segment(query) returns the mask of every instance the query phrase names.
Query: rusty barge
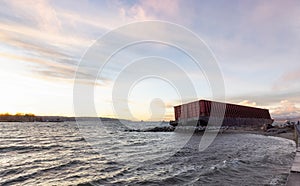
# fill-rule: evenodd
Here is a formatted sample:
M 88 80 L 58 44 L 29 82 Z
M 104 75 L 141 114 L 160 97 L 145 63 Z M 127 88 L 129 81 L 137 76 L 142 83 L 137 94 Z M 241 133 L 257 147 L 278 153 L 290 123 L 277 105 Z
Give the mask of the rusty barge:
M 232 127 L 230 126 L 243 127 L 261 127 L 264 125 L 272 124 L 273 120 L 270 114 L 268 109 L 264 109 L 260 108 L 245 106 L 235 104 L 225 103 L 207 100 L 200 100 L 192 102 L 176 106 L 174 108 L 175 121 L 171 121 L 170 123 L 172 126 L 176 126 L 179 124 L 183 126 L 207 126 L 210 117 L 214 115 L 212 111 L 221 113 L 223 119 L 222 122 L 222 126 L 227 126 Z

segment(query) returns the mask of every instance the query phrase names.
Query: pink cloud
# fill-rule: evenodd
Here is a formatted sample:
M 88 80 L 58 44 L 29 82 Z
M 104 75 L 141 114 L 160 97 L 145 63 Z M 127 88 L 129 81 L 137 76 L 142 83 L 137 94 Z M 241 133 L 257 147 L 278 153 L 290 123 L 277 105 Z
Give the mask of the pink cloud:
M 252 102 L 248 100 L 243 100 L 243 101 L 238 103 L 239 105 L 250 106 L 256 106 L 256 102 Z
M 300 80 L 300 72 L 299 74 L 300 70 L 300 69 L 284 74 L 282 77 L 282 80 L 289 81 Z
M 290 118 L 299 117 L 300 115 L 300 108 L 296 107 L 295 103 L 293 103 L 287 100 L 282 100 L 279 105 L 279 106 L 271 110 L 271 113 L 276 117 L 283 117 Z
M 246 28 L 247 28 L 249 23 L 255 24 L 258 27 L 264 28 L 266 32 L 273 32 L 275 28 L 276 29 L 280 28 L 284 28 L 287 26 L 291 26 L 292 29 L 295 26 L 299 26 L 299 22 L 295 18 L 299 17 L 299 2 L 295 1 L 276 1 L 272 3 L 268 1 L 258 1 L 255 6 L 251 12 L 249 19 L 247 23 L 245 23 Z M 288 10 L 289 11 L 284 11 L 284 10 Z
M 61 29 L 61 21 L 58 19 L 56 11 L 50 4 L 47 0 L 43 0 L 37 1 L 32 0 L 20 1 L 12 0 L 6 2 L 12 7 L 12 11 L 17 15 L 26 15 L 26 17 L 35 22 L 40 30 L 50 33 L 59 33 Z
M 165 17 L 177 17 L 179 14 L 179 5 L 178 1 L 170 0 L 161 1 L 157 0 L 143 0 L 145 1 L 140 1 L 137 3 L 129 7 L 121 7 L 119 11 L 120 16 L 123 18 L 127 19 L 131 19 L 140 21 L 145 20 L 151 20 L 160 18 Z
M 286 72 L 280 76 L 280 77 L 273 86 L 272 89 L 275 90 L 282 90 L 292 88 L 294 87 L 297 88 L 300 86 L 299 79 L 300 81 L 300 69 L 295 69 L 297 70 L 294 70 Z
M 164 14 L 168 16 L 176 16 L 178 13 L 179 8 L 179 4 L 178 1 L 172 0 L 163 0 L 165 1 L 157 0 L 144 0 L 146 1 L 141 1 L 141 6 L 145 8 L 146 10 L 156 12 L 154 13 L 159 13 Z

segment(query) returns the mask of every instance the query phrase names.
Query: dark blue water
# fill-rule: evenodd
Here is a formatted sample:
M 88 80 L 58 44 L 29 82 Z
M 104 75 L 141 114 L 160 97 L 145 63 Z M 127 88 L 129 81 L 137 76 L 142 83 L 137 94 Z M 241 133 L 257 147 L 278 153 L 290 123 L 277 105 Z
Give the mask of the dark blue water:
M 186 134 L 171 132 L 124 132 L 124 128 L 118 123 L 109 121 L 103 124 L 110 128 L 96 133 L 95 140 L 87 142 L 75 122 L 55 123 L 0 123 L 0 185 L 76 185 L 80 184 L 93 185 L 195 185 L 284 185 L 286 181 L 293 159 L 295 146 L 292 141 L 284 139 L 251 134 L 220 134 L 215 140 L 203 153 L 198 150 L 201 135 L 195 135 L 188 143 L 184 142 L 187 138 Z M 156 124 L 143 122 L 137 125 L 152 127 Z

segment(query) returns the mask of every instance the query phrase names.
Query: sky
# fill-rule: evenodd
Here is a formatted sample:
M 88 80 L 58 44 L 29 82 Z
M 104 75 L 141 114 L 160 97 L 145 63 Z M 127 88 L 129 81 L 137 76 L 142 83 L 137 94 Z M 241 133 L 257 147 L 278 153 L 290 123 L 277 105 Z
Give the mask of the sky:
M 78 76 L 82 85 L 94 87 L 94 99 L 95 107 L 98 116 L 142 120 L 168 120 L 173 119 L 173 106 L 190 100 L 207 99 L 213 99 L 211 87 L 204 72 L 196 68 L 190 58 L 176 48 L 160 43 L 142 43 L 130 46 L 119 52 L 113 57 L 102 72 L 95 77 L 98 71 L 93 63 L 87 63 L 85 67 L 78 70 L 78 66 L 88 50 L 102 37 L 106 34 L 125 25 L 132 24 L 142 21 L 157 20 L 176 24 L 196 34 L 209 47 L 217 62 L 224 81 L 226 102 L 259 107 L 270 109 L 273 118 L 288 118 L 300 117 L 300 2 L 296 0 L 280 1 L 255 0 L 243 1 L 192 1 L 168 0 L 120 1 L 116 0 L 106 1 L 100 1 L 42 0 L 38 1 L 28 0 L 21 1 L 13 0 L 1 0 L 0 5 L 0 82 L 1 86 L 0 97 L 0 113 L 33 113 L 37 115 L 53 115 L 74 116 L 73 90 L 74 86 L 74 77 Z M 155 59 L 165 65 L 155 70 L 163 69 L 164 75 L 170 79 L 152 76 L 137 79 L 130 87 L 130 91 L 125 93 L 126 100 L 113 97 L 114 88 L 126 84 L 131 74 L 141 74 L 146 73 L 143 65 L 137 65 L 146 62 L 149 58 L 154 61 L 147 61 L 155 65 Z M 196 93 L 190 97 L 182 97 L 176 86 L 170 82 L 178 82 L 180 86 L 184 85 L 186 76 L 191 80 Z M 159 27 L 159 31 L 165 37 L 171 40 L 177 35 L 181 39 L 181 35 L 165 27 Z M 116 111 L 116 106 L 127 103 L 133 118 Z M 145 30 L 136 30 L 130 37 L 140 36 Z M 114 37 L 109 42 L 118 42 L 120 38 Z M 133 69 L 125 69 L 131 65 L 136 64 Z M 184 71 L 176 71 L 176 67 Z M 95 82 L 90 80 L 97 78 Z M 126 77 L 121 79 L 117 77 Z

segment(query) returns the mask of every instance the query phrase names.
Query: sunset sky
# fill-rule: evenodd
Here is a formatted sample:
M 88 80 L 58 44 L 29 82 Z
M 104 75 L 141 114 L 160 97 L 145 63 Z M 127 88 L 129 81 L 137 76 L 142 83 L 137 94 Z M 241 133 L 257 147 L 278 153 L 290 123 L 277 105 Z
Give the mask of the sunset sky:
M 106 33 L 121 26 L 138 21 L 157 20 L 171 22 L 182 26 L 197 34 L 211 49 L 217 60 L 224 79 L 226 95 L 226 102 L 268 108 L 274 118 L 285 118 L 300 117 L 300 1 L 269 1 L 265 0 L 233 1 L 178 1 L 174 0 L 116 1 L 84 1 L 59 0 L 53 1 L 41 0 L 37 1 L 29 0 L 20 1 L 14 0 L 1 0 L 0 5 L 0 83 L 1 87 L 0 96 L 0 113 L 13 112 L 34 113 L 38 115 L 55 115 L 74 116 L 73 105 L 73 88 L 75 72 L 80 61 L 86 50 L 99 38 Z M 164 46 L 146 44 L 139 46 L 133 46 L 114 59 L 116 68 L 110 68 L 104 75 L 106 81 L 99 80 L 95 85 L 95 106 L 99 116 L 114 117 L 127 117 L 125 116 L 116 116 L 112 107 L 111 90 L 119 71 L 118 61 L 126 66 L 133 60 L 147 56 L 155 55 L 170 59 L 179 65 L 186 65 L 189 61 L 184 55 Z M 127 101 L 135 118 L 146 120 L 150 118 L 150 112 L 151 102 L 159 98 L 164 102 L 154 102 L 154 109 L 166 108 L 165 115 L 161 119 L 169 120 L 173 118 L 173 106 L 181 103 L 177 93 L 169 83 L 160 79 L 150 78 L 139 82 L 132 88 Z M 212 99 L 208 83 L 203 74 L 195 72 L 192 68 L 186 68 L 189 75 L 193 78 L 197 95 L 195 99 Z M 83 84 L 89 84 L 89 71 L 93 71 L 93 66 L 88 66 L 86 71 L 82 74 Z M 168 30 L 161 29 L 162 33 L 168 35 Z M 172 73 L 167 66 L 166 73 Z M 176 78 L 180 79 L 180 74 L 175 74 Z M 140 34 L 138 29 L 135 34 Z M 142 70 L 137 67 L 136 71 Z

